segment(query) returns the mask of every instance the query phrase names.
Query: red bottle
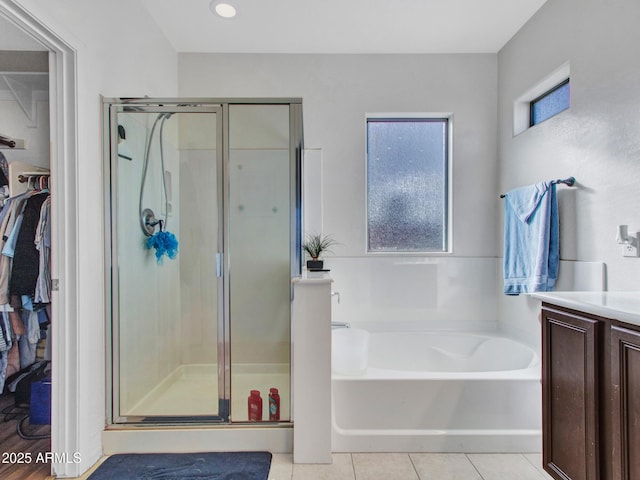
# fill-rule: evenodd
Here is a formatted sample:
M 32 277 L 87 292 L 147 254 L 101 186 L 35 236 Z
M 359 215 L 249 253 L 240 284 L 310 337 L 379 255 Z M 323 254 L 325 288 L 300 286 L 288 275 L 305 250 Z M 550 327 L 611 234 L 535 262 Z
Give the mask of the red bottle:
M 277 388 L 271 388 L 269 395 L 269 421 L 276 421 L 280 420 L 280 397 Z
M 263 403 L 262 399 L 258 390 L 251 390 L 251 394 L 248 398 L 248 421 L 262 421 L 262 413 Z

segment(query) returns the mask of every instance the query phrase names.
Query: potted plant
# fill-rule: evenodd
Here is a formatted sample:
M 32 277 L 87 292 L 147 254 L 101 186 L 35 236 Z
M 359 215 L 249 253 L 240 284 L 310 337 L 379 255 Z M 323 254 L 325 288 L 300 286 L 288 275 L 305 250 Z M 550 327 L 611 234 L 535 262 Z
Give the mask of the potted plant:
M 331 247 L 337 243 L 329 236 L 325 236 L 321 234 L 308 234 L 305 242 L 302 246 L 304 250 L 311 258 L 311 260 L 307 260 L 307 268 L 310 270 L 323 270 L 323 260 L 319 260 L 320 255 L 324 252 L 330 251 Z

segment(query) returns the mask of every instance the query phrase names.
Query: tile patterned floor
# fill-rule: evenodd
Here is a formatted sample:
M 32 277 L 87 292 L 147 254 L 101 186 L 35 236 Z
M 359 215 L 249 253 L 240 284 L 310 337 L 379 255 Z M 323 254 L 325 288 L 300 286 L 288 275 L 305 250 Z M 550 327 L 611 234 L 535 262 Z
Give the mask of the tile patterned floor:
M 326 465 L 292 464 L 292 454 L 273 454 L 268 480 L 553 480 L 542 469 L 542 461 L 541 454 L 481 454 L 399 453 L 333 453 L 333 464 Z M 77 480 L 86 480 L 89 476 L 106 457 L 104 458 Z
M 541 454 L 480 454 L 384 453 L 342 453 L 333 455 L 333 465 L 308 465 L 292 464 L 292 455 L 274 454 L 268 480 L 489 480 L 548 480 L 552 479 L 542 469 Z

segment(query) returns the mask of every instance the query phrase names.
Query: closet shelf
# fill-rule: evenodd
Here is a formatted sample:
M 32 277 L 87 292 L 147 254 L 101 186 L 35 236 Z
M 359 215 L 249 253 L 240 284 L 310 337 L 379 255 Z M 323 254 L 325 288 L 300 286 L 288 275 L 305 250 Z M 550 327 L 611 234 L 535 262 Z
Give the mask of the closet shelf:
M 49 88 L 49 78 L 47 72 L 8 72 L 0 71 L 0 90 L 8 90 L 13 98 L 14 98 L 28 119 L 28 126 L 37 126 L 37 100 L 48 100 Z

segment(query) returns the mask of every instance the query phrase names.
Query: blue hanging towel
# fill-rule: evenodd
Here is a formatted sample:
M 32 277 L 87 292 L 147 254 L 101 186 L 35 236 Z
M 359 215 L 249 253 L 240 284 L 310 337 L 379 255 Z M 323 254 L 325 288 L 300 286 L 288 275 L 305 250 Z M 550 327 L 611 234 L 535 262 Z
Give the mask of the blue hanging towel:
M 559 229 L 558 208 L 556 196 L 556 186 L 554 182 L 548 181 L 512 190 L 505 195 L 504 208 L 504 293 L 508 295 L 540 291 L 552 291 L 557 279 L 559 262 Z
M 167 231 L 160 230 L 146 240 L 146 245 L 147 249 L 155 248 L 155 254 L 158 264 L 162 263 L 163 256 L 165 255 L 171 259 L 175 259 L 178 252 L 178 242 L 174 234 Z

